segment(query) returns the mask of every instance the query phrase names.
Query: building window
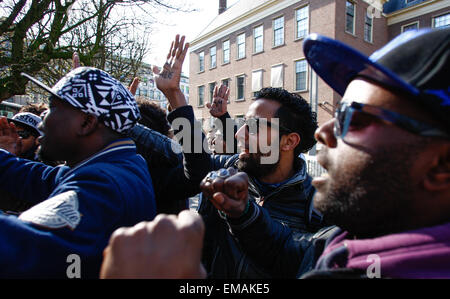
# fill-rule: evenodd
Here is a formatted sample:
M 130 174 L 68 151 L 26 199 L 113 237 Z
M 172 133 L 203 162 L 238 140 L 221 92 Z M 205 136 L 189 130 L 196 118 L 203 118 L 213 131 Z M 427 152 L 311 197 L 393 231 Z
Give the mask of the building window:
M 298 39 L 306 37 L 309 31 L 309 8 L 310 7 L 306 6 L 304 7 L 296 10 L 296 38 Z
M 216 46 L 214 46 L 210 48 L 210 68 L 215 68 L 217 64 L 216 64 L 217 62 L 216 57 L 217 55 Z
M 223 79 L 221 82 L 223 83 L 221 84 L 227 87 L 229 87 L 229 80 L 231 79 Z
M 349 33 L 354 34 L 354 29 L 355 11 L 355 5 L 354 3 L 350 1 L 346 1 L 346 26 L 345 31 Z
M 209 83 L 209 99 L 210 103 L 212 103 L 214 94 L 214 91 L 216 84 L 214 81 L 213 83 Z
M 204 52 L 200 52 L 199 55 L 199 72 L 203 72 L 205 70 L 205 66 L 204 61 L 205 63 L 204 56 Z
M 242 76 L 238 76 L 236 81 L 237 83 L 237 94 L 236 101 L 244 100 L 245 81 L 245 77 L 243 74 Z
M 295 90 L 298 91 L 303 91 L 307 89 L 306 87 L 307 83 L 307 65 L 306 60 L 300 60 L 295 62 Z
M 229 88 L 230 87 L 229 85 L 230 79 L 228 78 L 226 79 L 224 79 L 221 81 L 222 85 L 223 85 Z M 230 103 L 230 100 L 229 97 L 227 103 Z
M 252 92 L 257 92 L 261 90 L 263 86 L 263 70 L 257 70 L 252 72 Z
M 204 106 L 204 98 L 205 86 L 199 86 L 198 89 L 198 105 L 199 107 Z
M 401 31 L 402 33 L 410 30 L 415 30 L 419 29 L 419 22 L 414 22 L 416 23 L 410 23 L 412 24 L 405 25 L 401 27 Z
M 244 33 L 237 36 L 237 47 L 238 53 L 237 58 L 240 59 L 245 57 L 245 33 Z
M 274 41 L 274 46 L 279 46 L 284 44 L 284 18 L 283 16 L 278 18 L 273 21 Z
M 364 37 L 365 41 L 370 42 L 372 42 L 373 36 L 373 18 L 368 16 L 366 13 L 365 17 L 364 32 Z
M 225 64 L 230 62 L 230 41 L 228 40 L 223 42 L 223 63 Z
M 278 88 L 283 88 L 284 82 L 284 73 L 283 75 L 284 65 L 282 64 L 278 65 L 271 68 L 271 87 Z
M 253 29 L 254 42 L 254 53 L 258 53 L 263 51 L 263 27 L 262 25 L 257 27 Z
M 434 28 L 438 28 L 442 27 L 442 28 L 450 26 L 450 13 L 449 13 L 439 16 L 433 18 L 433 26 Z

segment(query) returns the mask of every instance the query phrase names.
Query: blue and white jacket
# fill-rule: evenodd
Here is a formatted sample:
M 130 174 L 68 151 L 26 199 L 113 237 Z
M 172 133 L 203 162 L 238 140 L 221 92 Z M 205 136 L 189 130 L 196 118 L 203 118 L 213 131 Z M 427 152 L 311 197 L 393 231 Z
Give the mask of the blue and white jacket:
M 129 139 L 121 139 L 111 144 L 91 157 L 72 168 L 65 166 L 52 167 L 39 163 L 17 158 L 6 151 L 0 150 L 0 191 L 8 192 L 20 199 L 37 204 L 23 213 L 19 217 L 0 215 L 0 277 L 13 278 L 54 277 L 58 278 L 77 277 L 79 272 L 82 278 L 98 278 L 102 259 L 102 252 L 107 245 L 112 232 L 119 227 L 131 226 L 139 222 L 152 220 L 156 214 L 153 186 L 145 160 L 137 154 L 134 142 Z

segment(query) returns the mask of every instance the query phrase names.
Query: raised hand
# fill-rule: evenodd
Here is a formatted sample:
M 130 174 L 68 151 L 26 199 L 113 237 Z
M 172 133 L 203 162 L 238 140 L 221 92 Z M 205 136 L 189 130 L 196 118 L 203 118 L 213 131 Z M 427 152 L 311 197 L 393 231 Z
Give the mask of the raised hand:
M 207 103 L 206 105 L 209 110 L 210 114 L 214 117 L 220 117 L 226 113 L 227 111 L 227 104 L 230 92 L 230 89 L 226 86 L 222 84 L 220 87 L 216 86 L 215 85 L 213 96 L 213 100 L 211 105 L 211 103 Z
M 211 201 L 212 204 L 220 211 L 224 212 L 228 217 L 237 218 L 243 215 L 248 201 L 248 177 L 246 173 L 242 172 L 238 172 L 232 168 L 222 169 L 218 171 L 210 172 L 201 183 L 200 186 L 204 197 Z
M 133 96 L 135 96 L 137 89 L 139 85 L 140 81 L 138 77 L 135 77 L 132 82 L 128 88 L 128 89 Z
M 79 56 L 77 52 L 74 52 L 72 58 L 72 63 L 73 69 L 75 69 L 79 67 L 80 67 L 80 60 Z
M 206 278 L 206 273 L 201 263 L 204 229 L 203 221 L 199 215 L 191 211 L 182 211 L 178 216 L 160 214 L 151 222 L 142 222 L 130 228 L 120 228 L 114 232 L 104 253 L 104 258 L 100 274 L 100 278 L 135 278 L 186 279 L 193 278 L 197 279 Z
M 175 39 L 172 43 L 166 61 L 161 72 L 158 67 L 154 66 L 153 71 L 155 75 L 155 81 L 158 89 L 162 91 L 167 98 L 172 108 L 175 109 L 181 106 L 187 105 L 185 98 L 179 87 L 183 62 L 189 47 L 188 43 L 185 44 L 185 36 L 180 37 L 180 35 L 176 35 Z
M 17 155 L 20 153 L 22 145 L 21 139 L 17 133 L 14 123 L 8 123 L 6 117 L 0 117 L 0 148 L 6 150 L 12 154 Z

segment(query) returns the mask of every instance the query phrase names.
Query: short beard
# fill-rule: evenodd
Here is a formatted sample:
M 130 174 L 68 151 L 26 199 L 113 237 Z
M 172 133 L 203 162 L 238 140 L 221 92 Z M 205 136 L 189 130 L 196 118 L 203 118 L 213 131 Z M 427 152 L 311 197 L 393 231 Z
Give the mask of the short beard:
M 279 165 L 279 158 L 276 164 L 262 164 L 261 161 L 262 154 L 250 154 L 250 156 L 243 159 L 238 159 L 238 167 L 239 171 L 246 172 L 248 175 L 259 179 L 268 175 L 272 174 Z
M 368 159 L 364 157 L 354 157 L 361 160 L 361 171 L 337 171 L 329 185 L 324 199 L 314 206 L 324 215 L 324 220 L 328 223 L 334 224 L 356 236 L 367 238 L 379 236 L 385 234 L 401 231 L 410 227 L 408 222 L 411 216 L 415 187 L 410 176 L 410 168 L 420 151 L 418 144 L 410 144 L 377 152 Z

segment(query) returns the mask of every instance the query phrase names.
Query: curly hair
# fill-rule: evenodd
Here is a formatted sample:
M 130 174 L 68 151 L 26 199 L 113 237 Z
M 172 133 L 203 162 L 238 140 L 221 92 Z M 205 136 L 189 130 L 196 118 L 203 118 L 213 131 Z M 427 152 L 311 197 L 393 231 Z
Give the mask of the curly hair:
M 171 127 L 168 122 L 166 110 L 165 110 L 158 105 L 154 103 L 147 100 L 141 99 L 136 100 L 141 116 L 141 120 L 140 118 L 139 123 L 164 135 L 169 137 Z
M 299 95 L 289 92 L 281 88 L 263 88 L 256 94 L 256 100 L 261 99 L 269 99 L 280 103 L 281 107 L 276 112 L 273 116 L 279 119 L 280 125 L 285 127 L 300 135 L 300 142 L 294 150 L 294 154 L 297 156 L 301 153 L 305 153 L 311 149 L 317 142 L 314 137 L 314 134 L 318 126 L 317 123 L 317 114 L 311 110 L 311 108 L 307 101 Z M 281 130 L 280 134 L 284 134 Z

